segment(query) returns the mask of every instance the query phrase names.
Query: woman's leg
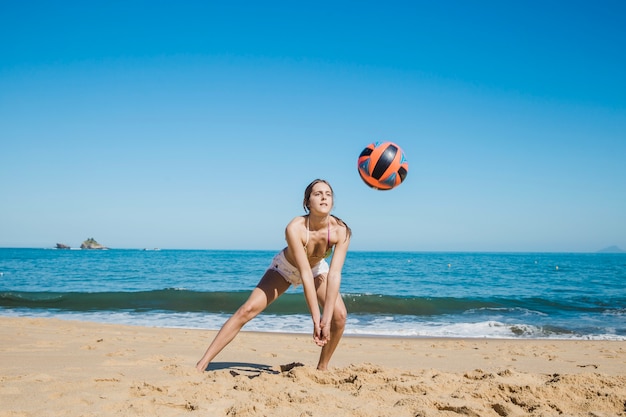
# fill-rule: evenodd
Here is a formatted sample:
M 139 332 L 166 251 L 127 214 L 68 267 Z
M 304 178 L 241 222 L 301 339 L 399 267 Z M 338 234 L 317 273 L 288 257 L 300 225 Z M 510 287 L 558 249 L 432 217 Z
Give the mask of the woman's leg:
M 272 270 L 267 270 L 256 287 L 254 288 L 246 302 L 226 321 L 196 366 L 199 371 L 204 371 L 212 360 L 220 353 L 222 349 L 232 341 L 244 325 L 259 314 L 270 304 L 288 289 L 290 284 L 277 272 Z
M 340 341 L 344 331 L 347 317 L 347 310 L 340 294 L 339 294 L 336 301 L 331 322 L 330 340 L 324 346 L 321 351 L 317 367 L 318 370 L 327 370 L 329 362 Z M 316 278 L 316 283 L 317 295 L 320 305 L 324 308 L 326 296 L 326 275 L 321 275 Z

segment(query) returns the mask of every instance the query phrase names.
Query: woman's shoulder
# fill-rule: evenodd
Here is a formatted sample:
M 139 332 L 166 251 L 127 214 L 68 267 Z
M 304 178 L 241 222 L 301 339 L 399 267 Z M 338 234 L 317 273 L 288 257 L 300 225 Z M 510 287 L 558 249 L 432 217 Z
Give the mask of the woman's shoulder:
M 305 218 L 307 217 L 300 215 L 302 216 L 297 216 L 292 219 L 287 225 L 288 229 L 296 227 L 304 227 L 305 225 Z
M 340 218 L 334 215 L 332 215 L 330 216 L 331 220 L 331 225 L 343 227 L 347 227 L 347 224 Z
M 290 221 L 285 228 L 285 238 L 289 241 L 290 237 L 300 237 L 300 238 L 304 235 L 306 227 L 305 224 L 305 218 L 302 216 L 297 216 Z
M 347 237 L 351 236 L 351 230 L 349 226 L 340 218 L 334 215 L 331 215 L 331 221 L 334 220 L 334 224 L 339 227 L 339 230 L 341 230 L 345 233 Z

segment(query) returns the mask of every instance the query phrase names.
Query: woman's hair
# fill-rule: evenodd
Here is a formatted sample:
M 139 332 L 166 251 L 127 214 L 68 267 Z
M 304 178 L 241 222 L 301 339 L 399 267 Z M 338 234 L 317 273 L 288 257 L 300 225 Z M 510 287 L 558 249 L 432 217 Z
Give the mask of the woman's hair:
M 310 212 L 309 211 L 309 202 L 312 191 L 314 186 L 319 183 L 323 183 L 327 185 L 330 189 L 333 196 L 334 197 L 334 192 L 333 188 L 328 181 L 321 179 L 316 179 L 310 183 L 306 188 L 304 192 L 303 207 L 306 213 Z M 351 229 L 343 220 L 336 216 L 331 214 L 331 216 L 335 218 L 340 224 L 346 227 L 347 231 L 347 237 L 351 237 Z M 335 202 L 333 197 L 333 203 Z

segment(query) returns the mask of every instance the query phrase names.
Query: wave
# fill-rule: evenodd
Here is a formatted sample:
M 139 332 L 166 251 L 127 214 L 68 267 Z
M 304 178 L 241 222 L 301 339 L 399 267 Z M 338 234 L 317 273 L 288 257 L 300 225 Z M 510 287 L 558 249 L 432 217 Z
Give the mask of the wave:
M 249 291 L 223 292 L 205 292 L 171 288 L 159 290 L 130 292 L 35 292 L 9 291 L 0 293 L 0 308 L 47 309 L 81 312 L 106 311 L 128 311 L 145 312 L 150 311 L 232 313 L 247 299 Z M 371 294 L 344 294 L 343 299 L 350 314 L 399 315 L 421 316 L 506 314 L 543 315 L 564 312 L 611 314 L 622 315 L 624 310 L 618 307 L 614 311 L 605 305 L 558 303 L 552 300 L 534 298 L 528 299 L 509 299 L 499 298 L 483 299 L 440 297 L 406 297 Z M 293 314 L 306 314 L 308 310 L 301 293 L 286 293 L 266 309 L 267 313 L 284 315 Z
M 623 306 L 608 307 L 600 303 L 569 303 L 537 298 L 518 299 L 506 298 L 460 298 L 404 297 L 374 294 L 354 293 L 342 295 L 349 312 L 346 334 L 384 336 L 429 337 L 568 338 L 581 339 L 626 340 L 626 328 L 623 321 L 625 310 Z M 11 291 L 0 292 L 0 315 L 15 316 L 52 317 L 162 327 L 175 327 L 217 329 L 248 297 L 249 291 L 207 292 L 171 288 L 159 290 L 128 292 L 45 292 Z M 310 331 L 310 316 L 301 292 L 288 292 L 267 308 L 264 313 L 246 325 L 246 330 L 306 333 Z

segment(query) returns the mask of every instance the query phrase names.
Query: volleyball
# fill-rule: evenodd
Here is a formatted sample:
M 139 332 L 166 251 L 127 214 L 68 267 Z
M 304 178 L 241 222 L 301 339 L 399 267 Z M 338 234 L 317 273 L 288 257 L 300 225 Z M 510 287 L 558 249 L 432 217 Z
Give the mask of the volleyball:
M 394 188 L 401 184 L 406 178 L 408 171 L 408 163 L 403 151 L 399 146 L 392 142 L 376 142 L 368 145 L 360 154 L 358 160 L 358 171 L 362 180 L 370 187 L 379 190 L 389 190 Z

